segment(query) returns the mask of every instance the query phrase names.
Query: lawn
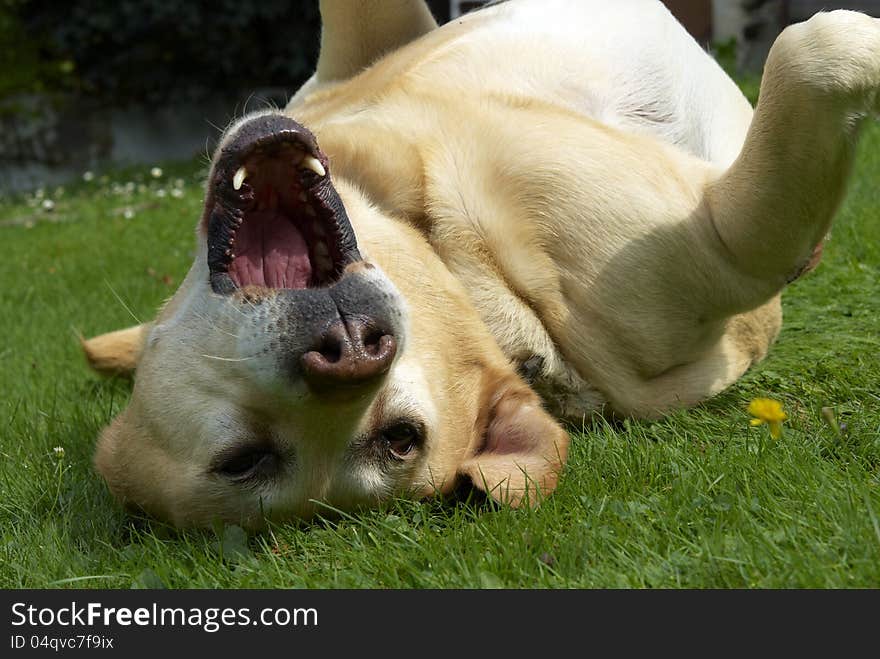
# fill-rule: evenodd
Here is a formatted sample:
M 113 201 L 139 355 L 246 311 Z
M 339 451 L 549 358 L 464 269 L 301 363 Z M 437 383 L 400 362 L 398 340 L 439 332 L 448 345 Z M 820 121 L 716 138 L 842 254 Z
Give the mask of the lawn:
M 8 247 L 0 266 L 2 429 L 0 433 L 0 587 L 636 587 L 880 587 L 880 186 L 880 125 L 866 129 L 853 181 L 818 270 L 795 283 L 784 296 L 785 328 L 767 360 L 725 393 L 703 405 L 656 422 L 592 423 L 574 433 L 570 459 L 560 489 L 537 510 L 509 510 L 479 500 L 392 502 L 383 509 L 331 521 L 277 525 L 248 539 L 238 527 L 182 532 L 122 512 L 91 467 L 92 446 L 99 431 L 128 402 L 130 382 L 100 378 L 88 372 L 76 337 L 115 329 L 149 317 L 181 280 L 193 255 L 193 228 L 200 212 L 203 162 L 166 165 L 163 171 L 121 170 L 38 195 L 0 200 L 0 240 Z M 751 428 L 746 406 L 759 395 L 780 399 L 789 415 L 782 437 L 774 441 L 765 427 Z

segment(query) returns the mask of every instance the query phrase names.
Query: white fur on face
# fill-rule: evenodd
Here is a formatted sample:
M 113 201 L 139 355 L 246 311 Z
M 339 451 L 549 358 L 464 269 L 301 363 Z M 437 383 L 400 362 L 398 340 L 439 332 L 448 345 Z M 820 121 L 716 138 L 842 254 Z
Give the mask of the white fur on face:
M 309 516 L 322 508 L 314 500 L 345 508 L 374 503 L 411 486 L 411 479 L 425 458 L 421 455 L 401 463 L 372 459 L 362 445 L 374 441 L 378 429 L 400 418 L 414 420 L 430 430 L 439 422 L 425 374 L 414 356 L 406 352 L 409 321 L 407 305 L 379 266 L 358 270 L 361 284 L 391 303 L 394 311 L 392 321 L 398 344 L 396 361 L 382 383 L 349 400 L 324 402 L 315 397 L 301 378 L 293 377 L 283 367 L 284 337 L 295 336 L 298 322 L 282 295 L 270 294 L 256 302 L 212 292 L 202 251 L 196 260 L 188 289 L 179 291 L 172 314 L 154 326 L 142 359 L 135 393 L 162 449 L 180 468 L 168 477 L 187 480 L 173 491 L 186 491 L 193 500 L 175 502 L 175 507 L 226 519 L 239 518 L 252 524 L 264 515 L 271 517 Z M 219 455 L 241 445 L 269 441 L 285 462 L 276 477 L 245 484 L 227 481 L 210 470 Z M 293 353 L 303 346 L 291 346 Z

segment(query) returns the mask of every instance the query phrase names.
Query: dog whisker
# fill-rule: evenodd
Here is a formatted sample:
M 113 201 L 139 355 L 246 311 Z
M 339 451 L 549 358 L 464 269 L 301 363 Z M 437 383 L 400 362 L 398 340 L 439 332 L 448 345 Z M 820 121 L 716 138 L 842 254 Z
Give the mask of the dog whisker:
M 252 355 L 247 357 L 237 358 L 223 357 L 214 355 L 202 354 L 201 356 L 205 358 L 210 359 L 227 362 L 239 362 L 248 361 L 256 358 L 258 355 Z

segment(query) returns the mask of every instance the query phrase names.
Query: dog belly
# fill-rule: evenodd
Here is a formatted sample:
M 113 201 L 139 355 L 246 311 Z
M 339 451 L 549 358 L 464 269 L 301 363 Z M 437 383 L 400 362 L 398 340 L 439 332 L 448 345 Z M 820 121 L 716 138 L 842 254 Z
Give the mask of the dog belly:
M 513 0 L 475 14 L 474 28 L 448 45 L 424 67 L 426 79 L 449 79 L 450 57 L 461 62 L 487 62 L 486 66 L 470 67 L 477 79 L 460 71 L 458 83 L 484 93 L 523 97 L 561 106 L 622 130 L 650 134 L 724 168 L 738 156 L 752 116 L 751 106 L 730 78 L 694 40 L 661 3 L 655 0 L 634 0 L 611 2 L 604 0 Z

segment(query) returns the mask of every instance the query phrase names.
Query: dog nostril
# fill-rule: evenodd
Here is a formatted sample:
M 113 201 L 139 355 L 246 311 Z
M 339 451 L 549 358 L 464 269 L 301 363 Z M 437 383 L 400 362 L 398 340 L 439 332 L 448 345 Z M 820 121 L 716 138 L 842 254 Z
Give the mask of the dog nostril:
M 363 343 L 365 351 L 370 355 L 374 356 L 380 353 L 385 347 L 382 342 L 386 343 L 393 338 L 377 328 L 371 328 L 364 336 Z
M 387 372 L 396 354 L 397 344 L 394 335 L 379 328 L 369 319 L 349 319 L 331 324 L 325 331 L 316 348 L 303 354 L 300 361 L 304 378 L 312 388 L 322 391 L 335 387 L 367 384 Z
M 347 337 L 344 329 L 337 325 L 330 328 L 323 338 L 320 346 L 317 351 L 329 364 L 337 363 L 341 360 L 343 352 L 343 347 Z

